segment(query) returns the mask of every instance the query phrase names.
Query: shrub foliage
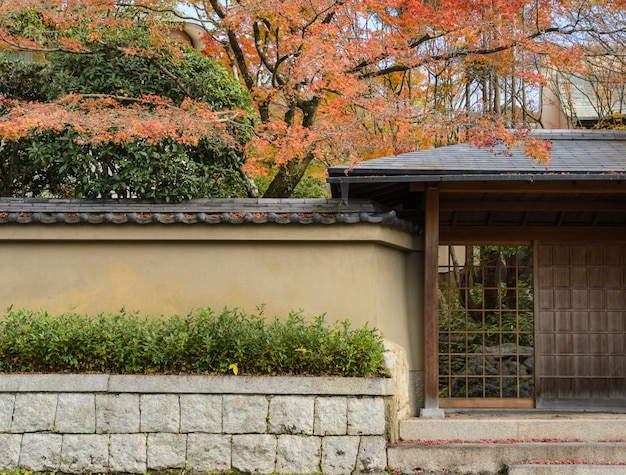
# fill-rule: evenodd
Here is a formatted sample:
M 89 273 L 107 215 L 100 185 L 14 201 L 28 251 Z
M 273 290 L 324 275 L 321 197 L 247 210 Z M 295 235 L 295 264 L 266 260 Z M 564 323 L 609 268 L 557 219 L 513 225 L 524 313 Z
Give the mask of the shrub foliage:
M 0 51 L 0 196 L 103 198 L 139 198 L 157 201 L 177 202 L 193 198 L 248 197 L 247 181 L 241 171 L 244 161 L 244 148 L 252 137 L 251 96 L 226 67 L 189 47 L 157 50 L 151 46 L 154 29 L 134 17 L 133 28 L 109 29 L 108 40 L 97 39 L 86 43 L 88 54 L 61 51 L 32 54 Z M 24 9 L 20 17 L 9 21 L 17 35 L 28 35 L 31 31 L 43 32 L 51 38 L 58 34 L 53 24 L 44 24 L 39 11 Z M 218 122 L 208 111 L 225 113 Z M 145 48 L 150 54 L 131 53 Z M 169 24 L 159 24 L 165 30 Z
M 284 320 L 265 320 L 262 310 L 258 315 L 250 315 L 237 309 L 225 309 L 219 313 L 203 307 L 181 317 L 177 315 L 166 318 L 150 318 L 133 313 L 101 314 L 94 317 L 76 314 L 51 315 L 44 311 L 10 310 L 0 322 L 0 372 L 79 372 L 138 374 L 179 374 L 183 373 L 269 375 L 330 375 L 360 377 L 385 375 L 382 337 L 378 331 L 367 327 L 352 329 L 348 321 L 326 325 L 323 315 L 306 320 L 301 313 L 292 313 Z

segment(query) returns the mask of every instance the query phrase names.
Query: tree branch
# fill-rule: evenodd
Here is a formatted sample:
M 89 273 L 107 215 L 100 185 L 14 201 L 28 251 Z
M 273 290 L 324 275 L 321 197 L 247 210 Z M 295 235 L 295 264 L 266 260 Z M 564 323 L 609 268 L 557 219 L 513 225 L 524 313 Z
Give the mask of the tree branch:
M 154 58 L 148 58 L 151 63 L 167 76 L 174 81 L 181 91 L 189 98 L 193 98 L 193 96 L 189 89 L 186 86 L 180 79 L 180 78 L 173 73 L 167 68 L 157 60 Z
M 398 63 L 382 69 L 361 73 L 358 77 L 365 78 L 373 78 L 382 76 L 396 72 L 403 72 L 423 65 L 430 62 L 445 61 L 457 58 L 472 56 L 490 55 L 511 49 L 513 47 L 518 45 L 521 41 L 513 41 L 494 47 L 470 49 L 459 49 L 442 54 L 436 55 L 426 55 L 420 60 L 413 64 Z M 538 31 L 525 37 L 525 41 L 532 40 L 550 33 L 560 33 L 566 35 L 577 33 L 579 30 L 564 30 L 561 28 L 555 27 Z M 349 73 L 358 73 L 368 66 L 385 59 L 386 56 L 373 61 L 363 62 L 347 72 Z M 418 43 L 422 44 L 425 40 Z
M 275 67 L 271 63 L 265 51 L 263 41 L 261 37 L 261 32 L 259 27 L 258 22 L 253 22 L 253 28 L 255 48 L 259 57 L 266 68 L 273 74 L 275 73 Z
M 93 54 L 100 50 L 71 50 L 59 47 L 57 48 L 53 48 L 35 47 L 31 46 L 21 45 L 8 39 L 4 36 L 0 34 L 0 42 L 3 42 L 8 45 L 12 48 L 19 51 L 23 51 L 45 53 L 61 53 L 82 54 L 86 55 Z

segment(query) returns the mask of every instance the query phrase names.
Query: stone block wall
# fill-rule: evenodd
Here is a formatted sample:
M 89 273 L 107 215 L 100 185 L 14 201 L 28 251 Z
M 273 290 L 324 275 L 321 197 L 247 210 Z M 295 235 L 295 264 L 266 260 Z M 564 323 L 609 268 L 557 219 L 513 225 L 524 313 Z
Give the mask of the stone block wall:
M 235 470 L 245 473 L 311 474 L 317 473 L 341 475 L 367 473 L 383 473 L 387 463 L 386 448 L 392 417 L 393 380 L 369 378 L 332 378 L 204 376 L 39 375 L 0 375 L 0 470 L 11 470 L 18 467 L 35 471 L 59 471 L 69 473 L 102 472 L 122 472 L 135 473 L 184 468 L 205 472 L 223 472 Z

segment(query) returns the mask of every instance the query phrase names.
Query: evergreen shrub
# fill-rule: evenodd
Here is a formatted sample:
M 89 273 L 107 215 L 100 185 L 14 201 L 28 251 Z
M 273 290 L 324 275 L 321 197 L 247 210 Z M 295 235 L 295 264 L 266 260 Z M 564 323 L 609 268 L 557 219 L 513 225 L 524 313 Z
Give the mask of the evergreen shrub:
M 123 311 L 116 314 L 83 315 L 74 313 L 52 315 L 44 311 L 10 310 L 0 320 L 0 372 L 97 373 L 142 374 L 191 374 L 300 375 L 365 377 L 386 376 L 383 361 L 383 341 L 380 332 L 367 326 L 353 329 L 348 321 L 327 325 L 323 315 L 307 319 L 299 312 L 293 312 L 284 320 L 264 318 L 262 308 L 258 315 L 248 314 L 238 309 L 225 309 L 218 313 L 209 308 L 199 308 L 185 315 L 156 318 Z

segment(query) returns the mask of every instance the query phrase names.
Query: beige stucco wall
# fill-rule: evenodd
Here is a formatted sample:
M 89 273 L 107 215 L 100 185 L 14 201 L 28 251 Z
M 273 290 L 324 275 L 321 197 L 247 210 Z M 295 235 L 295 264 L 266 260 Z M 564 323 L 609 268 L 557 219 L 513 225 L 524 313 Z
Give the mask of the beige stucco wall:
M 0 274 L 0 306 L 42 308 L 55 313 L 73 311 L 88 313 L 116 311 L 123 307 L 149 314 L 185 313 L 195 307 L 238 307 L 253 313 L 258 305 L 265 304 L 267 317 L 284 316 L 291 310 L 303 309 L 308 316 L 326 313 L 329 321 L 349 319 L 358 327 L 366 322 L 382 331 L 386 338 L 406 348 L 410 369 L 422 369 L 421 335 L 422 321 L 421 241 L 418 237 L 391 227 L 363 223 L 346 225 L 243 225 L 37 224 L 4 224 L 0 226 L 0 260 L 4 269 Z
M 542 90 L 542 104 L 541 119 L 543 127 L 549 129 L 567 129 L 572 128 L 572 125 L 563 112 L 563 107 L 559 98 L 549 87 L 544 87 Z

